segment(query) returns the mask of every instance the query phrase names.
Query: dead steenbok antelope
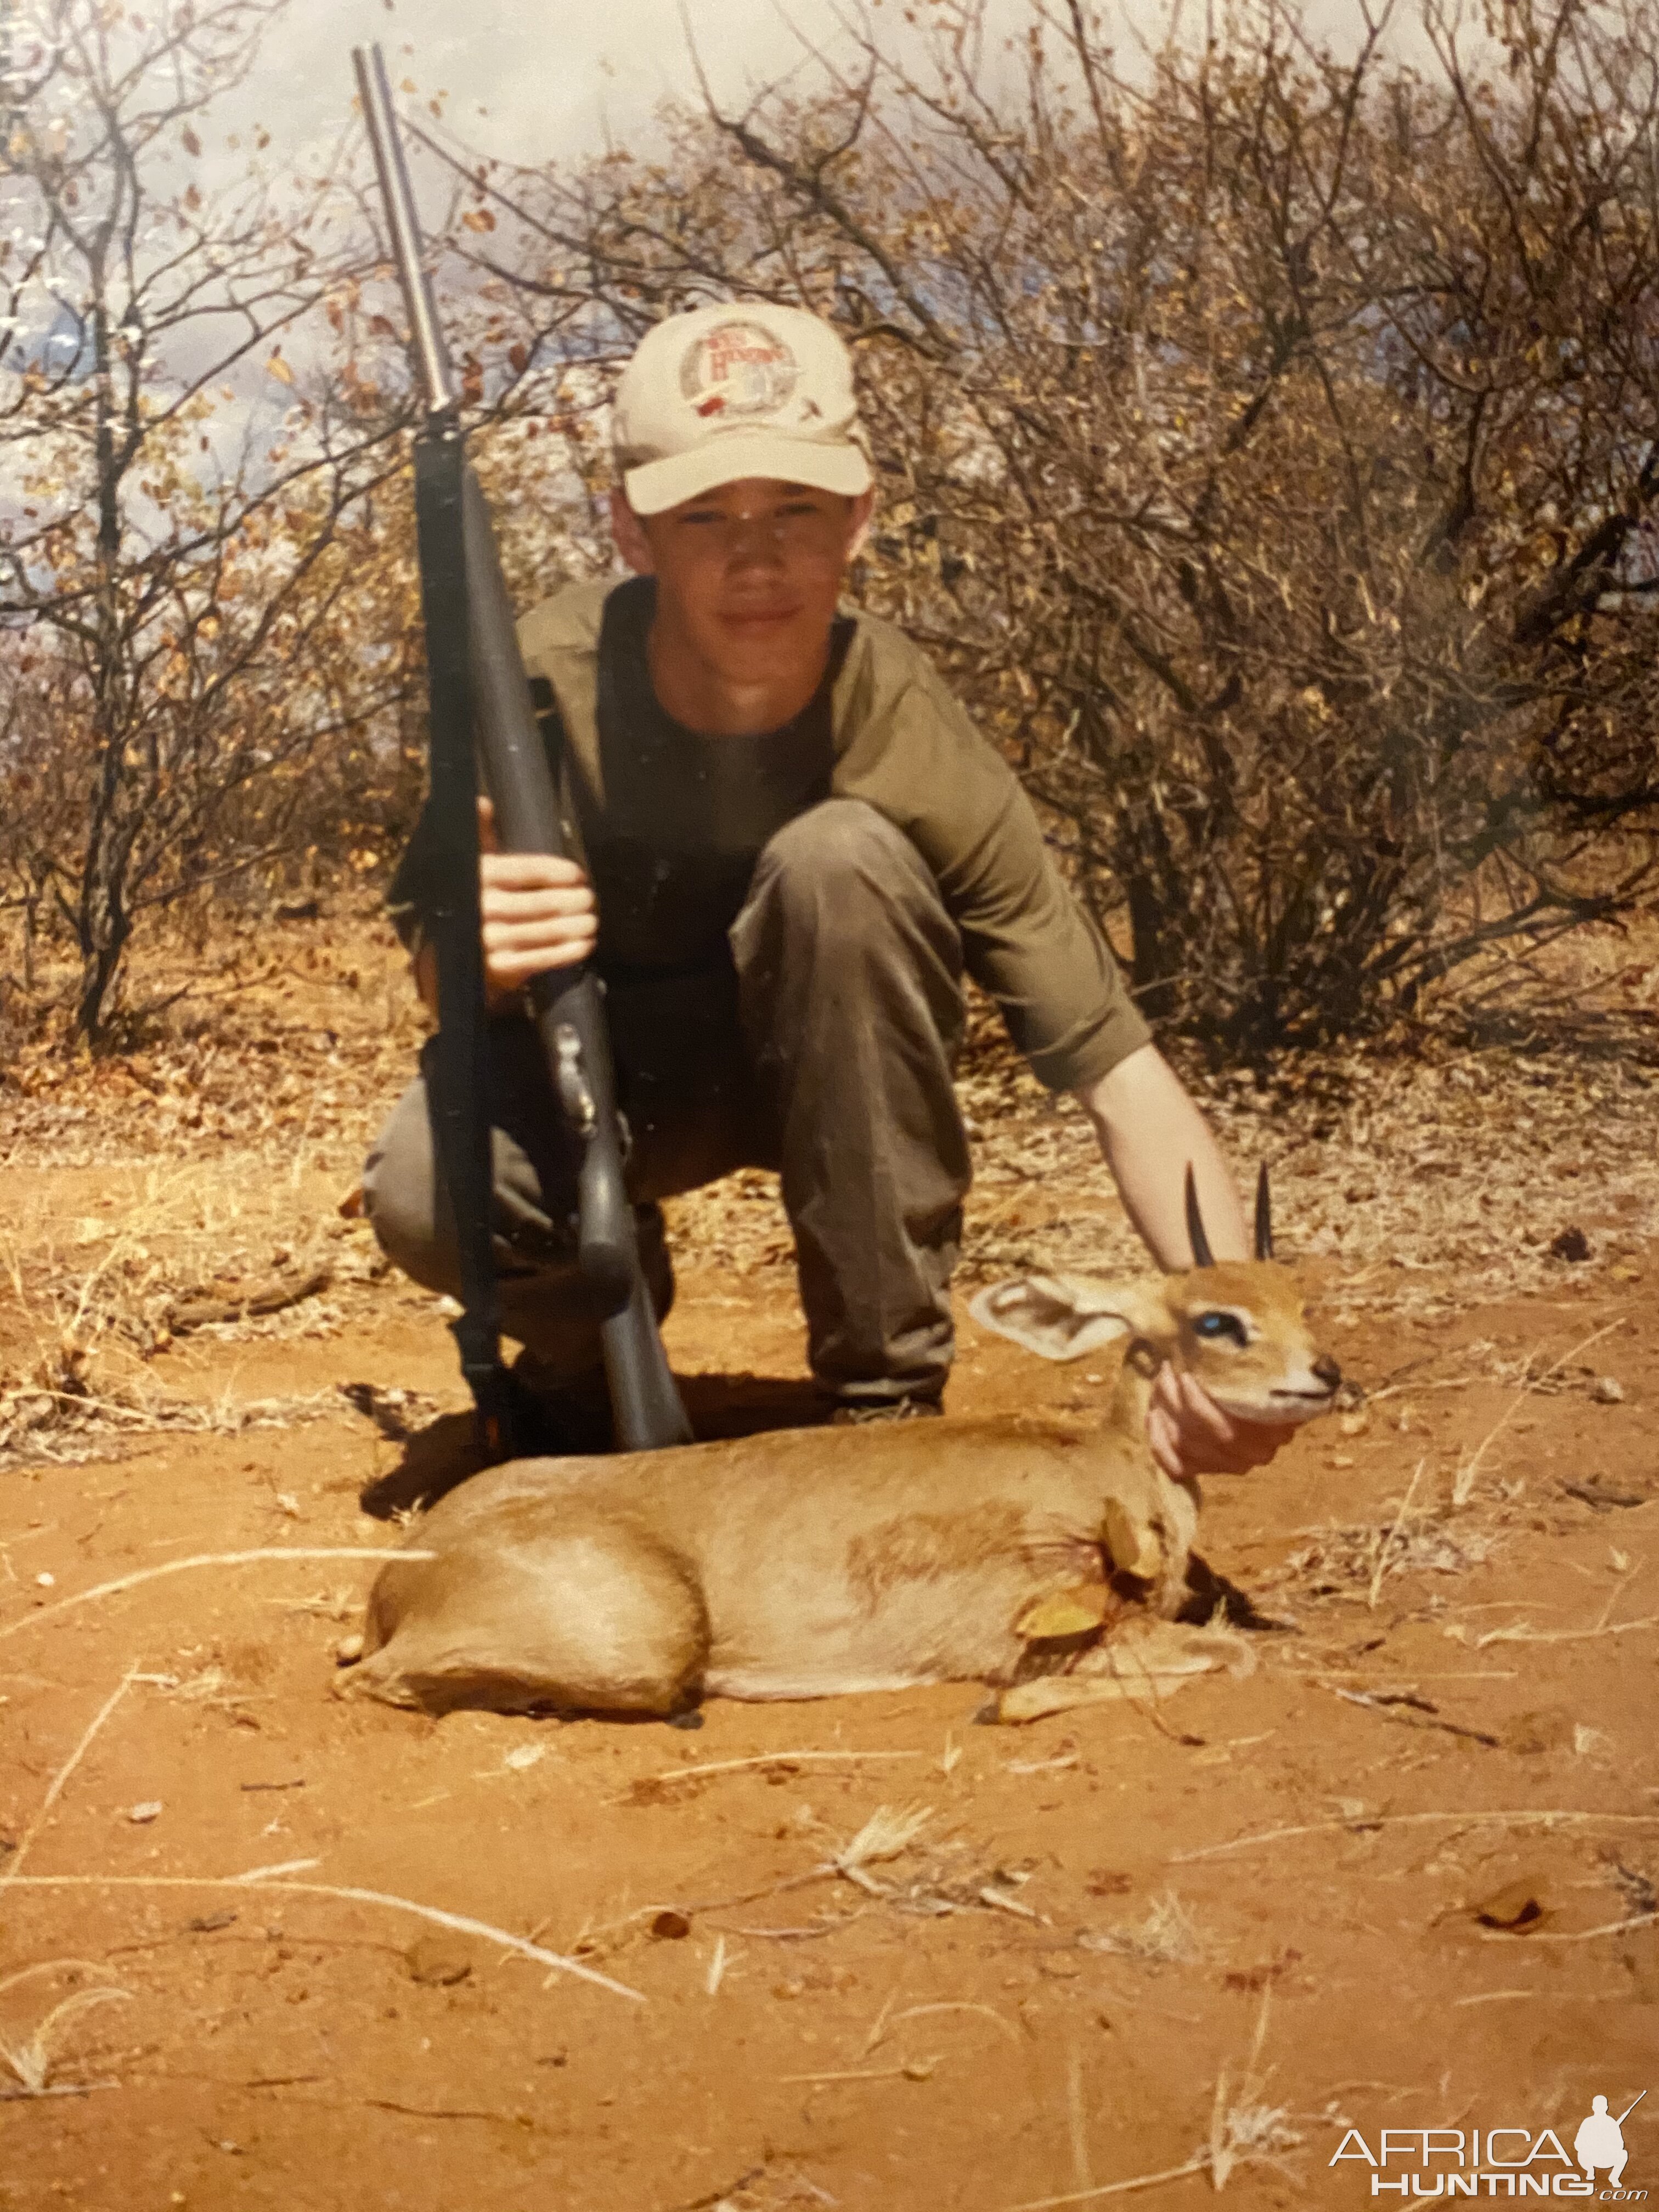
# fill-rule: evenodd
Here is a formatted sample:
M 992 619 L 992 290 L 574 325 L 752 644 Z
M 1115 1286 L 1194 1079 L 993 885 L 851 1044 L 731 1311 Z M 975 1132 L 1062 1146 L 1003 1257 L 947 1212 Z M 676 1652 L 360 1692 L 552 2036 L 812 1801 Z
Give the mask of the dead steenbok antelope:
M 341 1686 L 431 1711 L 465 1705 L 673 1717 L 710 1693 L 746 1699 L 801 1698 L 975 1678 L 1003 1686 L 1000 1717 L 1020 1718 L 1217 1664 L 1215 1633 L 1169 1628 L 1186 1601 L 1198 1486 L 1168 1477 L 1149 1451 L 1145 1426 L 1152 1379 L 1165 1359 L 1189 1371 L 1235 1419 L 1277 1424 L 1309 1419 L 1331 1407 L 1340 1371 L 1311 1344 L 1293 1276 L 1273 1261 L 1265 1169 L 1257 1193 L 1255 1261 L 1213 1262 L 1188 1170 L 1187 1211 L 1195 1264 L 1190 1271 L 1126 1288 L 1038 1276 L 986 1289 L 972 1303 L 977 1319 L 1047 1358 L 1070 1361 L 1123 1340 L 1122 1368 L 1098 1431 L 1041 1414 L 781 1431 L 662 1451 L 511 1462 L 479 1474 L 443 1498 L 410 1535 L 421 1557 L 385 1567 L 370 1597 L 363 1662 Z

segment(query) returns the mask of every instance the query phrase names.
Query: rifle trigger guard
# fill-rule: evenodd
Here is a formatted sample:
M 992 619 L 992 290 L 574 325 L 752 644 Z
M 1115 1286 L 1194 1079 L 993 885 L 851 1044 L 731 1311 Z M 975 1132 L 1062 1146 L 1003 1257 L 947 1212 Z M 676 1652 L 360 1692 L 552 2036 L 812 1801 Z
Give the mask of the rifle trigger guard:
M 574 1026 L 562 1022 L 556 1026 L 555 1039 L 557 1058 L 555 1082 L 560 1106 L 575 1133 L 585 1139 L 591 1138 L 597 1126 L 597 1106 L 583 1066 L 581 1042 Z

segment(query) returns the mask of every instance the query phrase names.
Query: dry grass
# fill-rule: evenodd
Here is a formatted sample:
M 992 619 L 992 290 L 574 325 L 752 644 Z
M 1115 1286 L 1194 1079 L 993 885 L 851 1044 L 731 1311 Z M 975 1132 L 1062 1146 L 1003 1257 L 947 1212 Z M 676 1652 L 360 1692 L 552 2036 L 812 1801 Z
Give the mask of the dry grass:
M 1659 1829 L 1659 1812 L 1646 1814 L 1591 1811 L 1572 1808 L 1501 1808 L 1487 1810 L 1466 1808 L 1451 1811 L 1433 1810 L 1389 1815 L 1361 1814 L 1348 1818 L 1274 1828 L 1172 1855 L 1169 1864 L 1187 1864 L 1311 1836 L 1376 1832 L 1441 1824 L 1510 1826 L 1601 1825 Z
M 1138 1926 L 1123 1925 L 1080 1938 L 1084 1948 L 1149 1964 L 1196 1964 L 1205 1956 L 1205 1947 L 1197 1927 L 1177 1896 L 1170 1891 L 1152 1900 L 1145 1918 Z
M 646 2002 L 642 1994 L 592 1967 L 487 1921 L 446 1911 L 375 1888 L 298 1880 L 318 1863 L 307 1859 L 248 1870 L 237 1875 L 132 1875 L 82 1872 L 40 1875 L 22 1872 L 31 1850 L 87 1753 L 136 1685 L 154 1680 L 131 1665 L 113 1691 L 106 1698 L 49 1782 L 39 1805 L 0 1873 L 0 1890 L 82 1890 L 270 1889 L 407 1914 L 450 1932 L 475 1936 L 558 1973 L 570 1975 L 634 2002 Z M 101 1989 L 73 1994 L 52 2008 L 26 2042 L 13 2047 L 0 2043 L 0 2055 L 29 2095 L 46 2094 L 50 2035 L 57 2024 L 91 2004 L 129 1992 Z M 39 1969 L 26 1969 L 0 1982 L 0 1991 L 19 1984 Z M 123 1578 L 121 1587 L 151 1577 L 146 1573 Z M 172 1562 L 175 1567 L 208 1561 Z
M 1474 1451 L 1461 1460 L 1452 1480 L 1451 1503 L 1460 1509 L 1471 1499 L 1481 1462 L 1493 1442 L 1516 1413 L 1529 1394 L 1543 1391 L 1569 1368 L 1581 1352 L 1623 1326 L 1623 1315 L 1581 1340 L 1545 1369 L 1535 1373 L 1537 1353 L 1523 1364 L 1521 1382 L 1499 1417 Z
M 357 1178 L 367 1143 L 409 1075 L 424 1023 L 403 978 L 405 963 L 384 923 L 364 914 L 265 930 L 225 956 L 243 961 L 235 991 L 208 1007 L 178 1006 L 130 1050 L 96 1058 L 66 1056 L 42 1040 L 17 1048 L 0 1077 L 0 1162 L 32 1171 L 0 1226 L 0 1464 L 82 1459 L 122 1431 L 196 1424 L 163 1378 L 167 1352 L 180 1328 L 240 1340 L 331 1335 L 363 1304 L 386 1267 L 367 1224 L 337 1210 Z M 190 956 L 162 946 L 133 982 L 137 993 L 192 979 Z M 264 1314 L 243 1312 L 248 1303 L 293 1292 L 321 1277 L 324 1290 Z M 287 1425 L 305 1413 L 287 1402 L 266 1413 Z
M 300 1861 L 270 1869 L 256 1869 L 234 1875 L 125 1875 L 81 1873 L 14 1877 L 16 1887 L 58 1890 L 252 1890 L 367 1905 L 409 1915 L 447 1931 L 475 1937 L 551 1970 L 553 1975 L 567 1974 L 639 2003 L 648 2002 L 642 1993 L 570 1957 L 547 1949 L 537 1942 L 475 1917 L 454 1913 L 390 1893 L 359 1886 L 315 1882 L 295 1879 L 295 1870 L 316 1864 L 315 1861 Z
M 59 2001 L 38 2021 L 26 2041 L 13 2045 L 0 2039 L 0 2059 L 14 2075 L 24 2095 L 36 2099 L 53 2093 L 49 2081 L 54 2060 L 52 2039 L 62 2024 L 75 2015 L 104 2002 L 131 2000 L 131 1992 L 111 1985 L 77 1991 Z M 88 2085 L 58 2085 L 56 2094 L 75 2094 Z M 0 1983 L 2 1990 L 10 1983 Z
M 35 1465 L 71 1466 L 112 1462 L 135 1439 L 159 1432 L 236 1435 L 256 1430 L 286 1429 L 338 1415 L 339 1395 L 332 1390 L 300 1395 L 242 1399 L 226 1390 L 204 1401 L 178 1396 L 161 1387 L 128 1388 L 114 1385 L 101 1395 L 83 1383 L 77 1389 L 51 1389 L 28 1382 L 0 1389 L 0 1473 Z
M 1341 1263 L 1340 1312 L 1447 1313 L 1463 1299 L 1490 1300 L 1627 1269 L 1659 1229 L 1659 1193 L 1645 1167 L 1646 1132 L 1654 1109 L 1650 1078 L 1616 1060 L 1587 1062 L 1573 1054 L 1458 1053 L 1425 1039 L 1279 1061 L 1261 1089 L 1246 1076 L 1212 1076 L 1185 1060 L 1182 1069 L 1241 1176 L 1261 1158 L 1273 1167 L 1281 1256 Z M 975 1181 L 968 1202 L 960 1280 L 965 1285 L 1026 1269 L 1115 1277 L 1142 1269 L 1146 1255 L 1115 1199 L 1081 1109 L 1044 1091 L 988 1030 L 958 1090 L 975 1146 Z M 793 1268 L 793 1252 L 774 1176 L 749 1170 L 670 1205 L 670 1230 L 711 1265 L 741 1277 Z M 1551 1242 L 1589 1204 L 1590 1261 L 1575 1267 L 1552 1255 Z
M 131 1667 L 113 1692 L 106 1698 L 50 1782 L 40 1803 L 0 1875 L 0 1888 L 94 1889 L 281 1888 L 286 1893 L 364 1904 L 410 1914 L 453 1932 L 475 1936 L 559 1972 L 566 1972 L 637 2002 L 645 2002 L 641 1994 L 582 1964 L 492 1924 L 371 1888 L 297 1881 L 293 1876 L 315 1864 L 314 1861 L 293 1862 L 280 1867 L 255 1869 L 233 1877 L 191 1875 L 137 1876 L 76 1873 L 40 1876 L 21 1871 L 32 1846 L 82 1759 L 133 1686 L 149 1679 Z M 15 2072 L 25 2066 L 44 2069 L 45 2034 L 52 2023 L 100 1994 L 91 1991 L 57 2006 L 21 2054 L 0 2048 Z M 0 1984 L 0 1990 L 25 1978 L 20 1973 Z
M 1583 931 L 1553 951 L 1556 969 L 1571 969 L 1577 1012 L 1593 1018 L 1604 1001 L 1613 1024 L 1601 1051 L 1586 1051 L 1576 1032 L 1553 1049 L 1544 1018 L 1528 1048 L 1477 1049 L 1423 1029 L 1321 1055 L 1282 1055 L 1260 1074 L 1208 1073 L 1171 1047 L 1228 1153 L 1242 1170 L 1265 1158 L 1273 1165 L 1282 1256 L 1341 1262 L 1340 1311 L 1445 1314 L 1464 1299 L 1480 1302 L 1628 1270 L 1659 1227 L 1659 1191 L 1649 1170 L 1654 1079 L 1651 1027 L 1629 1032 L 1620 976 L 1631 958 L 1629 941 L 1616 932 Z M 1029 1267 L 1111 1275 L 1142 1264 L 1138 1246 L 1099 1170 L 1081 1114 L 1043 1094 L 981 1028 L 980 1048 L 961 1090 L 976 1140 L 978 1174 L 969 1211 L 964 1267 L 970 1278 Z M 1592 1256 L 1579 1266 L 1553 1257 L 1551 1242 L 1582 1215 Z
M 911 1847 L 933 1815 L 932 1808 L 912 1808 L 900 1812 L 884 1806 L 879 1807 L 842 1849 L 825 1863 L 820 1872 L 839 1874 L 874 1896 L 886 1896 L 888 1889 L 867 1873 L 869 1865 L 893 1862 Z
M 1415 1527 L 1405 1526 L 1403 1510 L 1389 1524 L 1331 1526 L 1298 1532 L 1306 1539 L 1277 1567 L 1262 1575 L 1262 1586 L 1290 1587 L 1310 1597 L 1351 1595 L 1370 1607 L 1386 1577 L 1409 1574 L 1462 1575 L 1485 1563 L 1495 1554 L 1499 1540 L 1493 1533 L 1463 1528 L 1453 1532 L 1439 1519 L 1425 1516 Z
M 1269 2014 L 1271 1991 L 1264 1991 L 1251 2043 L 1235 2090 L 1229 2068 L 1223 2064 L 1215 2084 L 1205 2146 L 1180 2166 L 1053 2195 L 1009 2208 L 1009 2212 L 1052 2212 L 1166 2185 L 1208 2171 L 1214 2191 L 1220 2193 L 1240 2166 L 1267 2165 L 1288 2175 L 1285 2154 L 1299 2147 L 1303 2139 L 1292 2125 L 1287 2108 L 1261 2102 L 1272 2074 L 1261 2064 Z M 1084 2162 L 1074 2140 L 1074 2154 Z
M 0 1891 L 18 1881 L 30 1850 L 64 1790 L 92 1744 L 138 1678 L 131 1667 L 95 1713 L 66 1759 L 54 1773 L 35 1813 L 0 1872 Z
M 807 1749 L 783 1751 L 665 1770 L 646 1779 L 653 1788 L 757 1769 L 787 1769 L 808 1763 L 857 1764 L 893 1759 L 906 1760 L 923 1756 L 920 1752 L 882 1750 L 843 1750 Z
M 1261 2066 L 1270 2011 L 1272 1986 L 1264 1989 L 1251 2045 L 1234 2095 L 1227 2066 L 1224 2065 L 1218 2075 L 1211 2115 L 1207 2150 L 1212 2185 L 1218 2194 L 1224 2189 L 1234 2170 L 1242 2164 L 1270 2164 L 1283 2169 L 1283 2154 L 1298 2145 L 1302 2139 L 1291 2125 L 1288 2109 L 1263 2102 L 1272 2072 Z
M 338 1212 L 374 1132 L 408 1078 L 423 1025 L 388 931 L 367 912 L 289 925 L 243 947 L 239 987 L 197 1017 L 184 1007 L 130 1052 L 74 1062 L 28 1044 L 6 1069 L 4 1163 L 33 1170 L 0 1241 L 0 1466 L 89 1459 L 120 1437 L 160 1428 L 285 1425 L 330 1410 L 331 1401 L 270 1401 L 199 1408 L 165 1380 L 173 1316 L 221 1306 L 230 1316 L 200 1330 L 234 1340 L 329 1335 L 388 1293 L 430 1306 L 427 1295 L 392 1282 L 368 1227 Z M 1256 1078 L 1184 1069 L 1240 1170 L 1265 1157 L 1276 1170 L 1284 1253 L 1340 1262 L 1337 1321 L 1371 1310 L 1443 1316 L 1463 1302 L 1623 1276 L 1659 1224 L 1659 1191 L 1646 1167 L 1652 1079 L 1638 1061 L 1563 1049 L 1470 1051 L 1419 1031 L 1364 1050 L 1279 1060 Z M 981 1003 L 960 1086 L 977 1164 L 965 1235 L 963 1284 L 1022 1267 L 1131 1273 L 1145 1264 L 1079 1109 L 1043 1091 L 1007 1048 L 994 1015 Z M 746 1170 L 671 1205 L 671 1232 L 706 1267 L 742 1275 L 793 1270 L 794 1252 L 773 1176 Z M 1552 957 L 1570 967 L 1577 1004 L 1593 1010 L 1630 962 L 1625 939 L 1589 930 Z M 276 1312 L 246 1313 L 246 1300 L 325 1273 L 326 1288 Z M 1551 1240 L 1583 1212 L 1592 1254 L 1581 1267 L 1550 1256 Z M 138 991 L 191 979 L 191 957 L 162 949 Z
M 209 1567 L 232 1567 L 290 1560 L 344 1559 L 373 1563 L 404 1562 L 434 1557 L 434 1553 L 397 1547 L 258 1547 L 241 1552 L 193 1555 L 137 1571 L 73 1595 L 0 1626 L 0 1641 L 43 1625 L 65 1613 L 179 1572 Z

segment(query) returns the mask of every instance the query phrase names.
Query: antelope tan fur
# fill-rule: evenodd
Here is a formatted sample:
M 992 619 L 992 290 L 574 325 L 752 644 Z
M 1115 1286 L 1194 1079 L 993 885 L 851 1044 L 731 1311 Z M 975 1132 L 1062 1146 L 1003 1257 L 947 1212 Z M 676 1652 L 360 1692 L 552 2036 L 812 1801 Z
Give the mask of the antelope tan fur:
M 1145 1431 L 1152 1378 L 1166 1358 L 1192 1374 L 1228 1413 L 1249 1422 L 1297 1422 L 1329 1408 L 1340 1376 L 1310 1340 L 1293 1276 L 1270 1259 L 1203 1266 L 1147 1284 L 1121 1287 L 1037 1276 L 986 1289 L 972 1303 L 976 1319 L 1047 1358 L 1071 1361 L 1120 1343 L 1123 1361 L 1101 1427 L 1042 1415 L 911 1420 L 778 1432 L 655 1452 L 514 1462 L 477 1475 L 448 1495 L 410 1533 L 420 1559 L 386 1565 L 370 1594 L 363 1662 L 341 1686 L 431 1712 L 465 1705 L 671 1717 L 709 1695 L 785 1700 L 977 1678 L 1000 1688 L 999 1718 L 1022 1719 L 1225 1664 L 1241 1648 L 1231 1632 L 1172 1626 L 1188 1600 L 1188 1565 L 1199 1504 L 1196 1483 L 1170 1480 L 1151 1455 Z M 1272 1249 L 1262 1205 L 1257 1249 Z M 1194 1205 L 1194 1251 L 1208 1257 Z

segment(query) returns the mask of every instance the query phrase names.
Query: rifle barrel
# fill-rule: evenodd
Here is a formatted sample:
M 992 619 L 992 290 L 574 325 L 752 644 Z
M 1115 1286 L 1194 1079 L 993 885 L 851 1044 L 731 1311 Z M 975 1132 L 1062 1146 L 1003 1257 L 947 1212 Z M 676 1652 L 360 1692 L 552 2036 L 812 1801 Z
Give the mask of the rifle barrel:
M 422 240 L 410 183 L 392 105 L 391 91 L 381 47 L 377 44 L 369 48 L 354 47 L 352 58 L 386 215 L 392 250 L 410 326 L 411 346 L 429 414 L 453 414 L 459 407 L 458 388 L 422 259 Z
M 448 811 L 448 866 L 468 879 L 439 918 L 440 1042 L 434 1079 L 442 1097 L 436 1122 L 462 1242 L 463 1313 L 455 1330 L 489 1443 L 505 1408 L 490 1237 L 489 1176 L 473 799 L 479 776 L 495 805 L 504 850 L 563 855 L 558 794 L 532 704 L 486 500 L 463 452 L 458 392 L 421 252 L 421 236 L 380 47 L 354 48 L 353 60 L 409 319 L 411 348 L 429 412 L 416 444 L 417 516 L 432 711 L 432 799 Z M 607 1025 L 597 977 L 586 968 L 538 975 L 530 988 L 551 1088 L 580 1141 L 579 1262 L 600 1312 L 602 1347 L 619 1442 L 630 1451 L 691 1442 L 691 1431 L 670 1370 L 640 1265 L 635 1215 L 628 1194 Z

